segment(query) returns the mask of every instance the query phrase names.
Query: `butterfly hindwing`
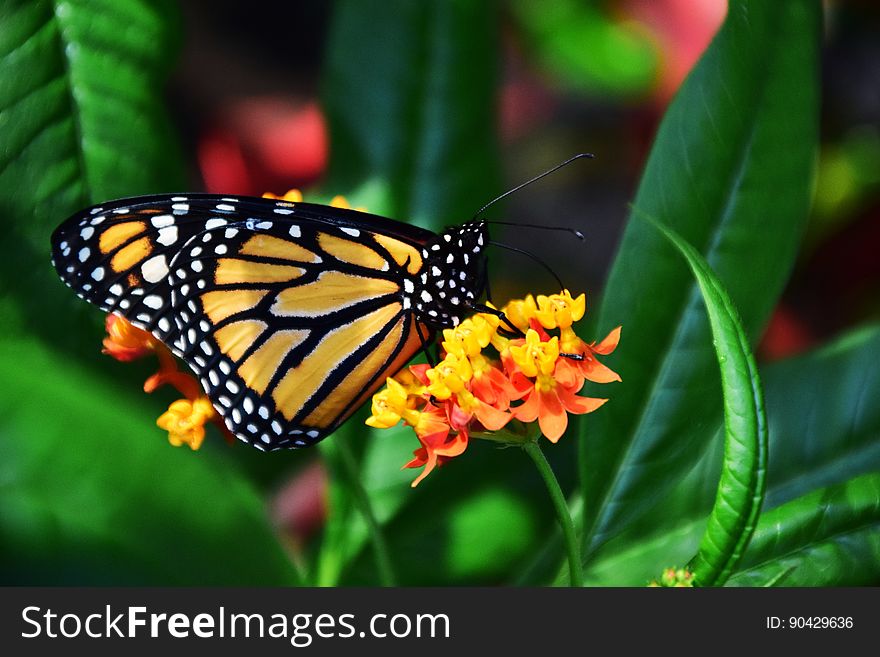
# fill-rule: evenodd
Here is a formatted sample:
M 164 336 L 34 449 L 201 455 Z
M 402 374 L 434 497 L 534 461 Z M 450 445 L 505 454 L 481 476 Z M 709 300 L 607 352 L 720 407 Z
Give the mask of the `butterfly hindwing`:
M 384 381 L 384 377 L 399 370 L 422 346 L 410 314 L 404 310 L 402 282 L 405 270 L 368 233 L 289 216 L 276 228 L 276 221 L 250 222 L 230 221 L 224 226 L 217 226 L 184 247 L 172 266 L 171 285 L 180 337 L 179 354 L 193 367 L 232 431 L 250 442 L 270 447 L 301 446 L 318 440 L 345 419 Z

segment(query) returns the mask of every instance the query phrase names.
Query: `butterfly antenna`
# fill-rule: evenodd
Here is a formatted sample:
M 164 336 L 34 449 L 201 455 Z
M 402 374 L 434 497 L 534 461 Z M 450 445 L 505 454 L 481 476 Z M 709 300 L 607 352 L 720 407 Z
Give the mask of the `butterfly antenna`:
M 483 223 L 490 225 L 500 225 L 520 227 L 556 231 L 568 232 L 581 241 L 585 240 L 584 234 L 580 231 L 574 228 L 559 226 L 548 226 L 533 224 L 526 224 L 514 222 L 498 221 L 493 220 L 489 221 L 484 219 Z
M 525 255 L 540 265 L 553 276 L 560 287 L 560 290 L 567 289 L 557 274 L 549 265 L 534 254 L 526 250 L 489 240 L 488 244 L 494 246 L 507 250 Z
M 577 160 L 584 158 L 594 158 L 593 153 L 579 153 L 546 171 L 524 182 L 509 190 L 492 200 L 477 211 L 472 219 L 475 220 L 487 209 L 502 199 L 539 180 L 553 173 Z

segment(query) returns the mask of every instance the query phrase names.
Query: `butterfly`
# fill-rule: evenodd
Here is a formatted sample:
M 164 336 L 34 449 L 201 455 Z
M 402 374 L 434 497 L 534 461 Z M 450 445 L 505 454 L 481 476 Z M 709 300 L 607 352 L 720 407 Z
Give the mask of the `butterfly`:
M 227 426 L 238 438 L 262 450 L 305 447 L 324 439 L 433 339 L 439 329 L 457 325 L 468 311 L 475 310 L 486 287 L 486 223 L 477 219 L 438 233 L 363 212 L 314 204 L 262 198 L 189 194 L 135 197 L 108 202 L 78 212 L 61 224 L 52 235 L 52 261 L 61 279 L 83 299 L 155 335 L 192 369 Z

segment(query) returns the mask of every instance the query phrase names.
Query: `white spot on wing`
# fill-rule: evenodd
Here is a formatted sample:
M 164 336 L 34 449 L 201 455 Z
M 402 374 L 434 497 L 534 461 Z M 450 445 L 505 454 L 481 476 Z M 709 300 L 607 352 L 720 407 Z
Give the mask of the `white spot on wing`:
M 167 227 L 173 225 L 175 221 L 172 215 L 165 214 L 163 215 L 159 215 L 152 217 L 151 224 L 156 228 L 162 228 Z
M 157 295 L 148 295 L 141 301 L 144 305 L 155 310 L 161 308 L 163 301 L 161 297 Z
M 168 273 L 168 267 L 165 255 L 160 254 L 149 259 L 144 262 L 141 267 L 141 272 L 145 281 L 152 283 L 156 283 L 163 279 Z
M 178 237 L 178 227 L 175 225 L 171 225 L 160 229 L 159 234 L 156 240 L 159 243 L 165 246 L 170 246 L 176 242 Z

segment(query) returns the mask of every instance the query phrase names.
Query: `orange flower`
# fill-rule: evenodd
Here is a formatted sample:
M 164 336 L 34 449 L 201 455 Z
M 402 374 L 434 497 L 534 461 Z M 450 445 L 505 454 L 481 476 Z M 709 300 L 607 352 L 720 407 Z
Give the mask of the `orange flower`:
M 102 352 L 122 362 L 128 362 L 145 356 L 155 351 L 157 346 L 162 346 L 151 334 L 134 326 L 123 317 L 113 314 L 108 314 L 105 319 L 105 328 L 108 335 L 104 339 Z
M 436 467 L 464 452 L 468 442 L 466 433 L 454 434 L 450 439 L 448 430 L 417 437 L 422 446 L 413 452 L 414 458 L 403 466 L 403 468 L 415 468 L 424 466 L 424 469 L 411 484 L 412 488 L 417 485 Z
M 557 378 L 573 386 L 575 381 L 580 379 L 581 383 L 585 380 L 600 383 L 620 382 L 621 378 L 618 374 L 603 364 L 596 358 L 596 354 L 605 356 L 613 352 L 619 343 L 622 328 L 618 326 L 609 333 L 598 345 L 594 342 L 588 344 L 576 336 L 567 339 L 563 344 L 563 350 L 567 353 L 583 356 L 582 360 L 565 359 L 561 363 Z
M 186 443 L 193 450 L 199 450 L 205 436 L 205 423 L 215 419 L 216 413 L 210 401 L 204 395 L 193 400 L 183 399 L 175 401 L 170 405 L 168 410 L 157 419 L 156 424 L 169 432 L 169 442 L 174 446 L 180 446 Z
M 533 384 L 529 383 L 526 393 L 524 403 L 512 409 L 513 415 L 522 422 L 538 421 L 542 434 L 552 442 L 556 443 L 567 429 L 568 419 L 567 413 L 584 414 L 594 411 L 609 400 L 604 399 L 581 397 L 576 394 L 576 388 L 566 386 L 549 376 L 542 376 Z
M 529 328 L 522 345 L 510 346 L 511 357 L 520 370 L 514 384 L 524 393 L 524 403 L 512 409 L 513 416 L 524 422 L 533 422 L 537 419 L 543 436 L 556 443 L 566 430 L 568 422 L 568 413 L 581 414 L 593 412 L 608 400 L 580 397 L 576 394 L 583 383 L 583 379 L 573 381 L 567 385 L 558 378 L 557 371 L 561 368 L 565 369 L 566 358 L 560 358 L 559 346 L 557 336 L 542 341 L 539 332 Z

